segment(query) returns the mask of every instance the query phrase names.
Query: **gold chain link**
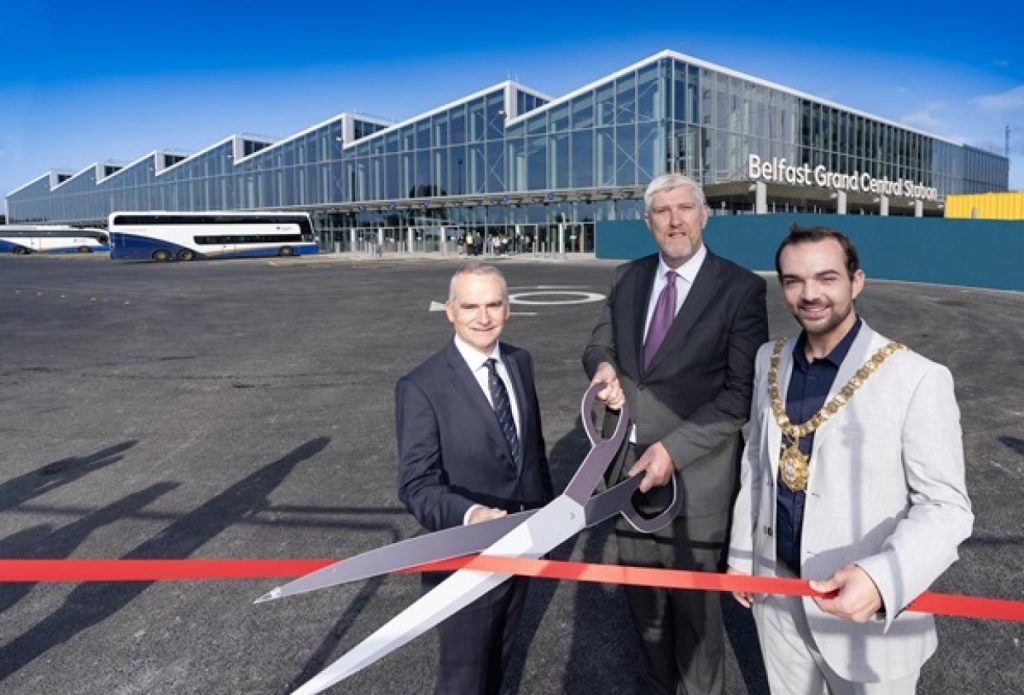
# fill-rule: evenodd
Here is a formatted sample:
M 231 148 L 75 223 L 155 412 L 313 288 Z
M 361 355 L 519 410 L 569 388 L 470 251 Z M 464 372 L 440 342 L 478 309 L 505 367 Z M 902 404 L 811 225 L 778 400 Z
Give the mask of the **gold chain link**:
M 890 342 L 876 352 L 822 408 L 804 423 L 795 426 L 791 423 L 782 402 L 778 385 L 778 370 L 781 352 L 787 339 L 777 339 L 773 349 L 768 376 L 768 386 L 773 414 L 783 434 L 790 438 L 791 444 L 783 447 L 780 457 L 780 472 L 782 480 L 792 492 L 805 491 L 810 476 L 809 456 L 799 451 L 799 440 L 814 432 L 838 412 L 877 369 L 896 352 L 907 349 L 902 343 Z

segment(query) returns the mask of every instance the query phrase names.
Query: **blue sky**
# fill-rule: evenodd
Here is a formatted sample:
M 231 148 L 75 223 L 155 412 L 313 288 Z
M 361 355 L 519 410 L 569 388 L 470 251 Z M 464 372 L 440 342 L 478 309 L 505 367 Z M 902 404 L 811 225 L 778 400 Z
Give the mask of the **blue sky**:
M 425 3 L 218 3 L 183 0 L 174 4 L 29 2 L 5 6 L 0 54 L 0 195 L 54 169 L 78 171 L 96 161 L 132 161 L 156 148 L 196 151 L 236 132 L 283 137 L 347 110 L 401 120 L 510 77 L 556 97 L 642 58 L 668 48 L 950 138 L 1003 153 L 1005 125 L 1011 126 L 1011 188 L 1024 189 L 1024 1 L 952 6 L 893 2 L 708 4 L 704 12 L 696 4 L 677 2 L 668 6 L 599 2 L 448 3 L 436 9 Z

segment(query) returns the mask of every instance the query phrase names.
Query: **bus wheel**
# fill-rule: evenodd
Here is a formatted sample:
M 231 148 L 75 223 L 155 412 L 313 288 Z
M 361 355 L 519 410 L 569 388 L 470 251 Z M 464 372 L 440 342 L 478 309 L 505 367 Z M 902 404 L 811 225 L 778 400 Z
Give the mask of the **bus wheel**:
M 13 254 L 18 255 L 27 255 L 28 251 L 23 247 L 15 246 L 12 251 Z
M 195 255 L 193 251 L 189 249 L 182 249 L 178 251 L 177 256 L 178 260 L 183 261 L 191 261 L 195 259 Z
M 93 251 L 87 246 L 79 246 L 77 249 L 77 253 L 90 253 Z
M 164 262 L 169 261 L 172 257 L 171 253 L 164 249 L 159 249 L 152 254 L 152 258 L 157 261 Z
M 291 256 L 295 255 L 294 249 L 289 246 L 284 246 L 279 249 L 278 254 L 280 256 Z

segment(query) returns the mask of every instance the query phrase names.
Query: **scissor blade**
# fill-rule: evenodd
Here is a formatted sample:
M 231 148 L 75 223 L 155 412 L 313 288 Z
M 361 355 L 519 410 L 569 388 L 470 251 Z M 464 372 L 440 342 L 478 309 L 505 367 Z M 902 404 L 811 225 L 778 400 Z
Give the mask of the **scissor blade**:
M 293 695 L 313 695 L 354 674 L 417 637 L 508 579 L 512 575 L 460 570 L 423 596 L 347 653 L 295 691 Z
M 376 576 L 431 562 L 448 559 L 482 551 L 534 514 L 536 510 L 528 510 L 497 519 L 464 526 L 455 527 L 417 537 L 372 550 L 317 570 L 279 587 L 258 598 L 254 603 L 260 603 Z
M 407 608 L 365 640 L 294 692 L 293 695 L 314 695 L 361 670 L 428 630 L 508 579 L 512 575 L 463 569 L 456 572 Z M 483 554 L 535 558 L 548 552 L 584 528 L 584 509 L 564 494 L 536 512 L 485 550 Z

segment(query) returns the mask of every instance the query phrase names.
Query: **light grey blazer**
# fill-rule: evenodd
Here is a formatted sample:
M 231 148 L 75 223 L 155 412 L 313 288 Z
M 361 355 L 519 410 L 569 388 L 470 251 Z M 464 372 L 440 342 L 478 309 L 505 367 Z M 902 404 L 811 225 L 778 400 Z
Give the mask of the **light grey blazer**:
M 846 564 L 855 563 L 867 572 L 878 587 L 884 603 L 884 614 L 861 625 L 822 613 L 811 598 L 801 601 L 816 645 L 830 667 L 844 679 L 866 683 L 899 678 L 919 669 L 935 650 L 937 641 L 932 615 L 902 611 L 957 559 L 957 545 L 970 535 L 974 518 L 966 491 L 961 430 L 952 377 L 948 369 L 908 350 L 897 352 L 870 377 L 838 414 L 819 428 L 814 438 L 801 541 L 801 576 L 807 579 L 824 579 Z M 774 534 L 781 432 L 771 411 L 767 380 L 772 342 L 762 345 L 757 355 L 749 437 L 741 464 L 741 489 L 735 504 L 728 564 L 738 570 L 765 576 L 775 575 L 776 549 Z M 863 324 L 839 370 L 828 396 L 829 400 L 872 355 L 889 341 Z M 792 370 L 794 339 L 788 340 L 781 354 L 778 384 L 784 403 Z

